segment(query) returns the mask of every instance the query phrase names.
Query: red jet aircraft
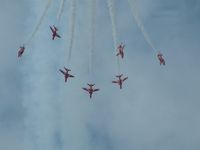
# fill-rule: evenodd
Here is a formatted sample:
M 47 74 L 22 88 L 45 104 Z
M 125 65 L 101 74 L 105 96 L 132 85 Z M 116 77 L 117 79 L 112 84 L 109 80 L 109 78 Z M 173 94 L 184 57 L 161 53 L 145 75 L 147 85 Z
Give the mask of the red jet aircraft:
M 91 99 L 92 97 L 93 92 L 95 92 L 101 90 L 99 89 L 95 89 L 92 87 L 96 84 L 88 84 L 89 88 L 81 88 L 84 90 L 88 92 L 90 96 Z
M 124 75 L 123 74 L 115 76 L 119 79 L 115 81 L 112 81 L 112 83 L 117 83 L 120 87 L 121 90 L 122 88 L 122 84 L 126 79 L 127 81 L 128 77 L 123 78 L 125 79 L 120 78 Z
M 65 79 L 65 82 L 67 82 L 68 77 L 72 77 L 73 79 L 74 76 L 68 73 L 70 70 L 71 72 L 71 70 L 64 67 L 65 71 L 64 71 L 60 69 L 58 70 L 64 75 Z
M 52 40 L 56 39 L 54 38 L 56 37 L 61 38 L 60 35 L 57 34 L 58 29 L 53 25 L 53 27 L 50 26 L 50 28 L 52 32 Z
M 117 47 L 118 53 L 115 55 L 118 56 L 120 55 L 123 60 L 124 55 L 124 51 L 125 45 L 124 45 L 121 43 L 118 47 L 118 49 Z
M 160 65 L 165 65 L 165 61 L 163 57 L 163 54 L 159 52 L 157 55 L 158 58 L 160 62 Z
M 25 50 L 25 46 L 20 46 L 18 53 L 18 57 L 21 57 Z

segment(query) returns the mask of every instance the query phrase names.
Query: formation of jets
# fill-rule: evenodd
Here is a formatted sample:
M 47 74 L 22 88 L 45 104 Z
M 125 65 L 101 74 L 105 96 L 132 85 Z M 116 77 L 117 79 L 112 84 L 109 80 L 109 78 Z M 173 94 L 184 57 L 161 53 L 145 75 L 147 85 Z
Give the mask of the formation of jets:
M 59 28 L 56 28 L 53 24 L 53 27 L 49 26 L 52 32 L 52 40 L 56 39 L 54 38 L 56 37 L 61 38 L 61 36 L 57 33 L 58 29 Z
M 96 89 L 92 87 L 96 84 L 88 84 L 89 87 L 87 88 L 81 88 L 84 90 L 88 92 L 90 97 L 91 99 L 92 97 L 93 92 L 99 91 L 101 89 Z
M 112 81 L 112 83 L 117 83 L 115 84 L 119 85 L 120 89 L 122 89 L 123 82 L 129 78 L 127 77 L 122 78 L 123 74 L 122 74 L 115 76 L 119 79 Z M 95 92 L 101 90 L 99 89 L 94 88 L 94 85 L 96 84 L 86 84 L 90 87 L 86 88 L 81 88 L 84 90 L 88 92 L 89 93 L 89 97 L 92 98 L 92 94 Z M 69 71 L 71 71 L 71 70 L 65 67 L 64 66 L 64 70 L 59 69 L 59 71 L 64 75 L 64 79 L 66 83 L 68 79 L 69 78 L 74 78 L 74 76 L 70 74 L 69 75 Z M 116 56 L 120 56 L 122 60 L 124 57 L 124 52 L 125 46 L 122 42 L 117 48 L 117 52 Z M 53 28 L 51 25 L 50 28 L 52 32 L 52 40 L 56 39 L 55 38 L 55 37 L 60 38 L 62 37 L 56 32 L 58 32 L 58 28 L 53 25 Z M 157 55 L 157 57 L 160 63 L 160 65 L 165 65 L 165 61 L 163 57 L 163 54 L 159 52 Z M 25 46 L 23 45 L 22 47 L 21 45 L 18 51 L 18 57 L 22 57 L 23 54 L 25 50 Z
M 71 70 L 64 67 L 65 71 L 64 71 L 60 69 L 58 70 L 64 75 L 65 79 L 65 82 L 67 82 L 67 80 L 69 77 L 74 78 L 74 76 L 68 73 L 70 70 L 71 72 Z

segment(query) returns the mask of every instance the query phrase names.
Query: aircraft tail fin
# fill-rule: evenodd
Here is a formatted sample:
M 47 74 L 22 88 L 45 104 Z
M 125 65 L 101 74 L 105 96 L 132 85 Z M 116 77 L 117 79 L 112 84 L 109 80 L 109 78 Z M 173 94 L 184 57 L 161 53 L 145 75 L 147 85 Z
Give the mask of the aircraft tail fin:
M 89 84 L 88 82 L 88 86 L 94 86 L 96 84 Z
M 122 74 L 115 76 L 119 78 L 123 76 L 123 74 Z

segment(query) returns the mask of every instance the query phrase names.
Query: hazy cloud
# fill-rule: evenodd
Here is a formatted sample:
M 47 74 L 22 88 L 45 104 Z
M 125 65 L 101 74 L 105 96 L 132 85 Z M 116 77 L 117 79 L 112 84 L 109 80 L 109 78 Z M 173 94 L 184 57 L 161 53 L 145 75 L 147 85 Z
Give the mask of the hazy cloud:
M 31 32 L 45 5 L 45 1 L 35 0 L 14 2 L 10 0 L 2 0 L 0 7 L 0 17 L 1 21 L 0 47 L 1 51 L 0 60 L 0 149 L 8 150 L 12 149 L 23 150 L 28 149 L 32 150 L 38 149 L 61 150 L 68 149 L 79 150 L 83 149 L 112 150 L 124 149 L 129 150 L 168 150 L 198 150 L 200 146 L 199 142 L 200 136 L 199 102 L 200 74 L 198 56 L 199 58 L 199 24 L 199 2 L 195 0 L 171 0 L 167 1 L 161 0 L 137 0 L 137 7 L 145 28 L 157 49 L 163 53 L 166 60 L 166 66 L 160 66 L 155 53 L 145 41 L 141 32 L 134 21 L 127 1 L 116 1 L 116 12 L 118 39 L 126 44 L 125 57 L 121 65 L 123 74 L 129 77 L 122 90 L 111 83 L 117 71 L 116 61 L 113 50 L 112 31 L 106 1 L 97 1 L 97 21 L 96 44 L 94 64 L 94 81 L 101 90 L 95 94 L 91 101 L 88 96 L 81 88 L 85 86 L 89 79 L 89 37 L 90 33 L 89 22 L 89 1 L 77 1 L 77 15 L 74 36 L 74 42 L 70 67 L 75 77 L 66 84 L 63 81 L 63 76 L 57 71 L 67 64 L 68 51 L 69 7 L 70 2 L 66 1 L 63 14 L 58 25 L 62 38 L 52 42 L 49 26 L 57 23 L 56 16 L 59 9 L 59 3 L 54 0 L 37 33 L 21 59 L 17 59 L 17 49 Z

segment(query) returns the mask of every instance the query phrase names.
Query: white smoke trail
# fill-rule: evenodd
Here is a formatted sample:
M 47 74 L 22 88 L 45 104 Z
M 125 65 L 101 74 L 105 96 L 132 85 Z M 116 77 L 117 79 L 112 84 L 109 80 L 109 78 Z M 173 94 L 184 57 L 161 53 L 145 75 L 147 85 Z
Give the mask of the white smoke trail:
M 68 62 L 67 64 L 69 65 L 71 60 L 72 50 L 73 43 L 74 39 L 75 22 L 76 16 L 76 0 L 71 0 L 71 11 L 69 23 L 70 23 L 69 29 L 70 27 L 69 33 L 70 31 L 69 36 L 69 51 L 68 58 Z
M 62 13 L 63 15 L 64 8 L 65 0 L 61 0 L 59 10 L 57 16 L 57 21 L 59 22 L 61 18 Z
M 39 19 L 39 20 L 33 31 L 30 36 L 25 43 L 26 46 L 33 38 L 39 29 L 39 28 L 41 25 L 43 20 L 47 13 L 49 7 L 50 7 L 52 0 L 47 0 L 47 3 L 41 16 Z
M 114 0 L 107 0 L 109 11 L 110 16 L 111 20 L 112 32 L 114 47 L 114 51 L 116 54 L 117 46 L 117 34 L 116 23 L 116 19 L 114 5 Z M 119 57 L 118 55 L 117 59 L 118 73 L 120 73 L 120 66 Z
M 156 50 L 156 49 L 154 45 L 150 39 L 149 36 L 145 30 L 143 25 L 139 17 L 138 12 L 136 7 L 135 2 L 134 0 L 128 0 L 129 4 L 131 8 L 132 14 L 135 20 L 143 35 L 146 41 L 155 52 Z
M 89 70 L 90 80 L 92 80 L 93 74 L 93 64 L 95 44 L 95 38 L 96 22 L 96 0 L 91 0 L 91 35 L 90 39 L 91 38 L 90 40 L 91 44 L 90 42 L 90 47 L 89 62 Z
M 53 72 L 55 71 L 53 66 L 56 65 L 54 58 L 55 53 L 49 53 L 46 51 L 42 51 L 45 49 L 52 49 L 47 40 L 45 45 L 39 36 L 34 43 L 33 41 L 34 49 L 28 57 L 27 61 L 24 62 L 24 65 L 21 66 L 22 68 L 23 79 L 22 79 L 24 87 L 23 90 L 23 105 L 26 111 L 26 115 L 24 120 L 25 122 L 25 126 L 26 134 L 25 139 L 28 143 L 26 149 L 33 150 L 42 150 L 46 149 L 51 150 L 55 150 L 57 146 L 55 139 L 59 136 L 58 132 L 56 120 L 57 114 L 56 106 L 58 101 L 54 101 L 58 99 L 57 94 L 53 91 L 55 91 L 55 86 L 57 86 L 57 82 Z M 46 5 L 45 10 L 41 9 L 41 0 L 32 0 L 28 3 L 30 3 L 31 12 L 35 14 L 43 10 L 43 14 L 38 23 L 32 35 L 32 38 L 37 31 L 50 5 L 51 1 L 52 0 L 48 0 Z M 31 26 L 28 23 L 27 26 Z M 30 18 L 32 15 L 30 13 Z
M 117 35 L 116 26 L 115 13 L 114 6 L 114 2 L 115 1 L 111 0 L 106 1 L 108 2 L 108 6 L 111 20 L 112 30 L 113 39 L 114 45 L 115 50 L 117 47 Z

